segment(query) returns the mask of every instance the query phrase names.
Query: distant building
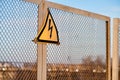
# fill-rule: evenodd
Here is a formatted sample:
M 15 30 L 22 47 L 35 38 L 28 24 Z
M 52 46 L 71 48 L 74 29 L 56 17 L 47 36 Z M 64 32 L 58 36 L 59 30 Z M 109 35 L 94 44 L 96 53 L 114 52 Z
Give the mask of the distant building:
M 47 80 L 57 80 L 59 78 L 61 80 L 105 80 L 106 78 L 105 73 L 106 75 L 106 69 L 104 69 L 104 67 L 99 65 L 83 64 L 57 64 L 53 63 L 55 64 L 48 63 L 47 66 Z M 1 61 L 0 66 L 0 80 L 27 80 L 25 79 L 33 80 L 37 80 L 37 64 L 35 63 L 15 63 L 17 64 L 13 63 L 2 63 Z

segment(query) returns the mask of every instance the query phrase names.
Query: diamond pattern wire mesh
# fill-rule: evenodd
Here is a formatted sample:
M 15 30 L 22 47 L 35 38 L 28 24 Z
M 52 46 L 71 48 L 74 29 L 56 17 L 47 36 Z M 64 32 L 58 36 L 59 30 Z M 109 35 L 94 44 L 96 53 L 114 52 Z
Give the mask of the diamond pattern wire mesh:
M 53 8 L 50 8 L 50 10 L 55 22 L 58 29 L 60 42 L 60 45 L 48 44 L 47 47 L 47 80 L 105 80 L 106 78 L 106 21 L 90 17 L 85 16 L 83 15 L 79 15 L 74 13 L 68 12 Z
M 30 3 L 20 0 L 0 0 L 0 80 L 36 80 L 37 72 L 36 67 L 37 54 L 37 50 L 36 52 L 37 47 L 32 41 L 37 32 L 37 16 L 38 6 L 34 4 Z

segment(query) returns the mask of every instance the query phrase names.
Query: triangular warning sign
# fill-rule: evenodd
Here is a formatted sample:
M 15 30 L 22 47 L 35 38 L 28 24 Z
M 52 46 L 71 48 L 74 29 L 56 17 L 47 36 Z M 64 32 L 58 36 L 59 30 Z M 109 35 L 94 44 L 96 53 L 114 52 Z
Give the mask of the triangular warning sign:
M 34 40 L 35 42 L 39 42 L 42 43 L 40 42 L 48 43 L 52 43 L 59 44 L 59 40 L 58 31 L 52 16 L 48 8 L 48 13 L 45 21 L 43 27 L 42 25 L 42 29 L 41 29 L 39 34 L 38 35 Z

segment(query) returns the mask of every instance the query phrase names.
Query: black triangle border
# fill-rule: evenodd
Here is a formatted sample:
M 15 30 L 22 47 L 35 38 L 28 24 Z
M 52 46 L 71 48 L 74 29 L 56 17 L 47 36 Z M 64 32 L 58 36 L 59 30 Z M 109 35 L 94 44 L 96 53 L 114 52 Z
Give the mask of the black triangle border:
M 39 35 L 38 34 L 37 41 L 40 42 L 44 42 L 49 43 L 60 44 L 59 40 L 58 31 L 55 23 L 51 13 L 50 12 L 49 8 L 47 8 L 48 12 L 46 20 L 43 28 Z M 57 34 L 57 41 L 44 40 L 40 39 L 39 39 L 43 32 L 46 26 L 49 15 L 50 15 L 53 21 L 53 23 L 55 27 Z

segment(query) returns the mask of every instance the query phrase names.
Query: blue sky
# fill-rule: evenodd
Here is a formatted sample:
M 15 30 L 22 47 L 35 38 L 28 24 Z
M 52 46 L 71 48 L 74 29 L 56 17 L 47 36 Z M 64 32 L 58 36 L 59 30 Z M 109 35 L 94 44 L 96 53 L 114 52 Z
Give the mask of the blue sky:
M 0 43 L 0 53 L 4 53 L 2 54 L 0 54 L 0 61 L 20 61 L 20 62 L 24 61 L 28 61 L 33 62 L 31 61 L 36 61 L 36 47 L 32 40 L 36 34 L 37 32 L 37 12 L 38 6 L 36 5 L 31 5 L 30 3 L 22 2 L 22 0 L 2 0 L 1 3 L 2 3 L 1 6 L 2 11 L 1 14 L 2 23 L 1 32 L 2 35 L 0 35 L 1 39 L 0 39 L 2 43 Z M 111 17 L 116 17 L 120 18 L 120 1 L 118 0 L 48 0 L 51 1 L 69 6 L 92 12 L 97 13 Z M 62 20 L 61 21 L 61 22 L 63 21 L 64 24 L 59 24 L 60 20 L 59 20 L 56 18 L 58 21 L 59 26 L 60 26 L 64 27 L 66 24 L 64 20 Z M 68 25 L 65 29 L 66 31 L 68 27 L 69 26 L 72 26 L 76 23 L 72 23 L 72 25 L 69 25 L 70 21 L 69 23 L 69 20 L 67 24 Z M 75 17 L 73 20 L 73 21 L 77 22 L 78 21 Z M 64 46 L 63 48 L 58 49 L 58 52 L 60 49 L 64 50 Z M 74 49 L 75 53 L 79 52 L 78 51 Z M 69 52 L 71 49 L 72 48 L 68 48 Z M 78 43 L 75 44 L 79 47 Z M 103 29 L 105 29 L 100 27 L 102 31 Z M 30 57 L 28 58 L 31 54 L 32 58 Z M 86 51 L 84 48 L 83 52 Z M 67 56 L 69 57 L 67 54 L 64 58 Z M 67 15 L 69 18 L 70 12 L 69 15 Z M 58 15 L 62 15 L 64 14 L 60 14 Z M 60 19 L 62 19 L 61 18 L 62 17 L 58 18 Z M 78 29 L 81 30 L 83 30 L 82 29 Z M 102 35 L 101 33 L 100 37 Z M 68 20 L 70 19 L 65 19 Z M 73 33 L 76 34 L 78 33 Z M 84 38 L 83 41 L 84 43 Z M 88 49 L 90 48 L 85 48 Z M 14 56 L 15 58 L 12 57 Z M 67 62 L 67 57 L 66 60 Z M 65 13 L 64 15 L 66 15 Z M 104 24 L 103 22 L 102 24 Z M 82 28 L 84 29 L 86 28 Z M 81 32 L 83 31 L 79 31 Z M 72 39 L 74 40 L 74 38 Z M 87 53 L 89 52 L 85 52 Z M 59 55 L 61 55 L 60 53 Z M 52 56 L 54 56 L 53 54 Z M 73 15 L 72 16 L 73 18 Z M 75 41 L 76 42 L 78 41 Z M 56 58 L 57 60 L 57 57 Z
M 96 13 L 111 17 L 112 18 L 120 18 L 120 0 L 47 0 L 50 1 L 62 4 L 73 7 L 78 8 L 84 10 L 85 10 Z

